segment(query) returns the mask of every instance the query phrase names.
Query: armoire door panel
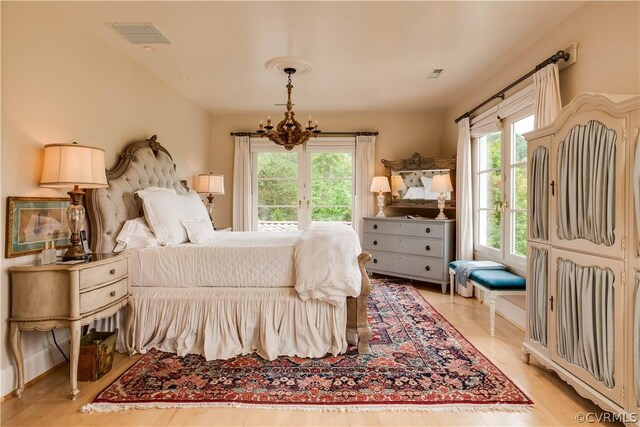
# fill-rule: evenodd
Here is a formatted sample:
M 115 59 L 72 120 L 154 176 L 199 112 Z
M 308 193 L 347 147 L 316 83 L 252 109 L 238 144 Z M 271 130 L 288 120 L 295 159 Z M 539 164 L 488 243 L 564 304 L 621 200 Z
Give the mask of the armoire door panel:
M 553 297 L 554 305 L 550 318 L 550 352 L 552 360 L 597 391 L 614 402 L 622 402 L 622 390 L 625 382 L 624 355 L 624 325 L 624 265 L 622 261 L 576 253 L 553 248 L 550 257 L 550 298 Z
M 527 146 L 528 150 L 528 201 L 527 205 L 528 211 L 528 241 L 549 244 L 549 231 L 550 219 L 549 215 L 550 179 L 550 162 L 551 134 L 528 142 Z
M 526 305 L 527 309 L 526 324 L 526 340 L 528 344 L 544 355 L 549 355 L 549 313 L 550 309 L 549 298 L 549 261 L 551 249 L 550 245 L 545 245 L 535 244 L 530 242 L 528 246 L 527 261 L 528 259 L 527 276 L 527 284 Z
M 603 111 L 590 111 L 574 115 L 552 136 L 550 177 L 551 194 L 550 201 L 552 224 L 550 231 L 552 246 L 619 259 L 625 258 L 623 242 L 626 236 L 625 223 L 625 211 L 626 147 L 624 135 L 626 124 L 626 117 L 615 117 Z

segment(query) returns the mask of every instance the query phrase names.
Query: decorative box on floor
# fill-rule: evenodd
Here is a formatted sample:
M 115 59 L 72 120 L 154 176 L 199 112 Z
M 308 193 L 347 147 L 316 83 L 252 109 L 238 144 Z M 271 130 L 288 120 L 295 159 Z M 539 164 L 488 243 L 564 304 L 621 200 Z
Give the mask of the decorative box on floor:
M 79 359 L 77 376 L 79 381 L 96 381 L 110 371 L 112 367 L 118 329 L 112 332 L 97 332 L 92 328 L 89 333 L 81 338 Z

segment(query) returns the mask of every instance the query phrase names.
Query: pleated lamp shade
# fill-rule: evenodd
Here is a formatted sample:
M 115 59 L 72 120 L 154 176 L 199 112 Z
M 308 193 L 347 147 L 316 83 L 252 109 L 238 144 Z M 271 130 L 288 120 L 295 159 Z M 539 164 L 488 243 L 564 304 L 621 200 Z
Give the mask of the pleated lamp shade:
M 105 171 L 104 150 L 98 148 L 81 145 L 75 143 L 71 144 L 52 144 L 44 146 L 44 162 L 40 185 L 44 187 L 65 188 L 77 185 L 82 188 L 102 188 L 107 187 L 107 180 Z

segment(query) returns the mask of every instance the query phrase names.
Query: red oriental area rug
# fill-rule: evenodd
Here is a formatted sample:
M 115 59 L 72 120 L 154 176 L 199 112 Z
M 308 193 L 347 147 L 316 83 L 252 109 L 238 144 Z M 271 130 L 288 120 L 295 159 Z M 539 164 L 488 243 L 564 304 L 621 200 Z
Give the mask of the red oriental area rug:
M 179 356 L 154 350 L 148 353 L 97 396 L 93 402 L 83 407 L 81 411 L 109 411 L 138 408 L 187 407 L 211 407 L 218 406 L 320 410 L 446 410 L 460 411 L 495 410 L 524 411 L 533 403 L 520 389 L 470 343 L 449 323 L 409 284 L 400 284 L 385 280 L 374 280 L 368 308 L 374 337 L 371 343 L 373 355 L 359 355 L 353 347 L 346 354 L 315 359 L 281 357 L 273 361 L 267 361 L 254 354 L 226 360 L 207 361 L 200 355 Z

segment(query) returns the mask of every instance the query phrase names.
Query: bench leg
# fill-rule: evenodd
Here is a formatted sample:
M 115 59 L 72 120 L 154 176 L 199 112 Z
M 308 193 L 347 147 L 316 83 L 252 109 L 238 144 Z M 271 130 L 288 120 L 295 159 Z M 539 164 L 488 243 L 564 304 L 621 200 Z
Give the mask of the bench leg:
M 455 285 L 454 280 L 455 282 L 454 273 L 450 271 L 450 294 L 450 302 L 453 302 L 454 295 L 455 289 Z
M 493 293 L 491 292 L 486 292 L 487 295 L 488 293 L 488 302 L 490 313 L 490 334 L 493 338 L 494 335 L 495 329 L 495 297 Z

